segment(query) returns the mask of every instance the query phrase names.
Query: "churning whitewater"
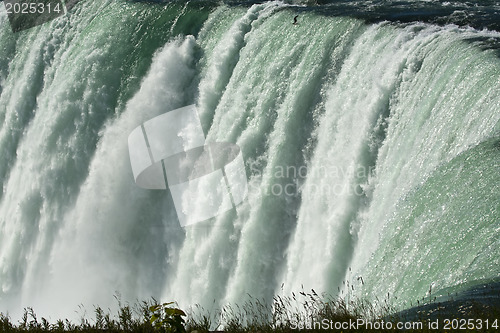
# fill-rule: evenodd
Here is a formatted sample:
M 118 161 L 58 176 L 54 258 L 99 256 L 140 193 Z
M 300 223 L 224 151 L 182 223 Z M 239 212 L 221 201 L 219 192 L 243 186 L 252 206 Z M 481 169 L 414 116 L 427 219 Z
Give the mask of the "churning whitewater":
M 320 11 L 274 1 L 245 7 L 197 2 L 161 4 L 91 0 L 79 2 L 67 15 L 40 26 L 13 34 L 2 6 L 0 22 L 0 310 L 17 317 L 27 305 L 51 319 L 73 317 L 79 306 L 116 307 L 115 294 L 125 301 L 156 299 L 178 302 L 183 308 L 199 304 L 209 310 L 228 303 L 241 303 L 249 296 L 271 302 L 274 295 L 313 289 L 333 295 L 346 292 L 345 280 L 351 284 L 350 294 L 371 299 L 394 295 L 397 306 L 406 307 L 429 291 L 500 278 L 500 58 L 493 44 L 500 40 L 500 32 L 463 26 L 422 23 L 368 23 L 359 18 L 324 14 Z M 181 228 L 170 192 L 141 189 L 134 182 L 127 144 L 129 134 L 149 118 L 195 103 L 207 142 L 227 142 L 239 145 L 245 162 L 249 195 L 241 205 L 202 223 Z M 300 13 L 297 25 L 291 24 L 298 9 Z

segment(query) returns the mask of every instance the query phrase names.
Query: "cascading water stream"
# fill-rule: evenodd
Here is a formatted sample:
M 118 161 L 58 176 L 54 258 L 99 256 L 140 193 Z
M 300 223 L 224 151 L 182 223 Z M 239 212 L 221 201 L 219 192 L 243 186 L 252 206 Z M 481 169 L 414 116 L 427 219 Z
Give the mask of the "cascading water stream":
M 355 18 L 328 15 L 315 8 L 272 2 L 245 7 L 196 3 L 157 4 L 91 0 L 78 3 L 69 15 L 13 35 L 3 8 L 0 15 L 0 185 L 0 310 L 17 317 L 25 305 L 50 318 L 73 317 L 78 305 L 115 307 L 114 293 L 131 302 L 155 297 L 187 307 L 198 304 L 208 309 L 244 301 L 248 295 L 268 301 L 277 294 L 313 289 L 334 294 L 349 280 L 356 296 L 372 298 L 397 295 L 396 305 L 405 307 L 425 294 L 431 284 L 436 290 L 499 277 L 498 223 L 499 219 L 500 61 L 491 44 L 500 37 L 497 32 L 449 25 L 439 26 L 426 23 L 367 23 Z M 181 229 L 169 191 L 142 190 L 134 182 L 126 142 L 131 130 L 162 113 L 195 103 L 207 141 L 237 143 L 244 157 L 249 188 L 247 200 L 233 210 L 198 224 Z M 300 14 L 298 26 L 291 23 L 298 10 Z

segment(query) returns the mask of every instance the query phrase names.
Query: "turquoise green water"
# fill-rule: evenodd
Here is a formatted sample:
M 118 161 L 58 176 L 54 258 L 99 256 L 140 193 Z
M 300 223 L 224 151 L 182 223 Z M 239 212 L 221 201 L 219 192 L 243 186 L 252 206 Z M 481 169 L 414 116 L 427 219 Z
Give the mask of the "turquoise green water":
M 269 301 L 276 294 L 314 288 L 318 292 L 337 293 L 348 279 L 355 288 L 355 295 L 376 299 L 391 293 L 397 306 L 406 307 L 432 289 L 451 288 L 499 277 L 499 202 L 500 61 L 495 50 L 488 47 L 500 38 L 497 32 L 449 25 L 437 26 L 426 23 L 368 23 L 353 17 L 324 15 L 324 11 L 272 2 L 250 6 L 226 6 L 199 2 L 168 5 L 119 1 L 82 1 L 68 15 L 41 26 L 15 34 L 11 33 L 3 8 L 0 17 L 0 191 L 0 310 L 16 314 L 25 306 L 33 306 L 41 315 L 72 317 L 78 304 L 113 307 L 115 291 L 128 301 L 153 297 L 186 307 L 197 304 L 210 308 L 244 300 L 247 294 Z M 169 191 L 142 190 L 134 183 L 127 146 L 129 132 L 155 116 L 195 102 L 207 140 L 239 144 L 244 158 L 249 186 L 248 199 L 236 209 L 191 228 L 181 229 Z M 291 25 L 298 11 L 299 25 Z
M 497 271 L 499 232 L 498 218 L 500 207 L 498 200 L 500 175 L 498 171 L 500 164 L 499 154 L 500 142 L 498 137 L 486 141 L 463 152 L 449 162 L 438 167 L 422 185 L 415 188 L 398 204 L 397 212 L 389 221 L 386 228 L 382 231 L 381 244 L 374 255 L 375 260 L 369 262 L 370 270 L 376 278 L 384 278 L 384 271 L 403 272 L 398 280 L 392 282 L 392 287 L 402 295 L 411 294 L 418 290 L 434 289 L 434 296 L 447 286 L 458 286 L 446 291 L 461 290 L 460 285 L 469 286 L 479 277 L 495 278 L 499 276 L 490 273 Z M 376 289 L 379 293 L 384 292 L 380 285 L 368 284 L 363 291 L 368 295 L 373 294 Z M 453 272 L 453 274 L 443 274 L 443 272 Z

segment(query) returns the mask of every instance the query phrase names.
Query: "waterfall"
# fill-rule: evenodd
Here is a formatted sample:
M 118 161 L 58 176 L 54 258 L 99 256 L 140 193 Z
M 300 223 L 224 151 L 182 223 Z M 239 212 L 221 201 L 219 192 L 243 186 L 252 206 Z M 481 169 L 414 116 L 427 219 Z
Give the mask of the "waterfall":
M 170 4 L 90 0 L 77 3 L 68 14 L 36 27 L 13 34 L 3 7 L 0 16 L 0 185 L 0 309 L 16 317 L 27 305 L 49 318 L 74 317 L 78 305 L 116 307 L 114 295 L 131 302 L 153 298 L 176 302 L 184 308 L 198 304 L 208 309 L 244 301 L 248 295 L 269 302 L 274 295 L 312 289 L 336 295 L 349 280 L 355 295 L 372 299 L 396 294 L 395 304 L 403 308 L 424 295 L 431 285 L 438 290 L 500 277 L 498 238 L 500 178 L 500 61 L 494 44 L 500 37 L 496 31 L 420 22 L 366 22 L 359 18 L 331 14 L 302 5 L 268 2 L 247 7 L 208 3 Z M 132 130 L 155 116 L 195 103 L 207 142 L 227 142 L 240 146 L 248 181 L 248 198 L 234 209 L 192 226 L 181 227 L 169 190 L 146 190 L 135 185 L 126 141 Z M 298 25 L 291 24 L 299 11 Z

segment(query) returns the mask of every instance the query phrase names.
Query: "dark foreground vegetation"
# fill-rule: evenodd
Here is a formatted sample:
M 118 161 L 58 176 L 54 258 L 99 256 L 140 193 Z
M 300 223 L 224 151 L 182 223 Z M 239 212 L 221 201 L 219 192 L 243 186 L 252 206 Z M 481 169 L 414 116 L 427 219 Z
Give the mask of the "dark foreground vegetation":
M 286 297 L 276 296 L 270 305 L 251 298 L 242 305 L 228 306 L 213 312 L 205 310 L 198 306 L 193 308 L 186 313 L 177 307 L 175 303 L 160 304 L 154 300 L 133 305 L 124 305 L 118 300 L 119 310 L 113 314 L 98 307 L 94 309 L 94 318 L 89 319 L 83 316 L 78 324 L 64 319 L 51 324 L 44 318 L 38 318 L 34 310 L 30 308 L 25 309 L 22 319 L 14 323 L 8 315 L 0 313 L 0 332 L 170 332 L 174 333 L 219 331 L 230 332 L 290 332 L 299 330 L 310 332 L 322 331 L 353 332 L 500 332 L 500 308 L 497 303 L 483 300 L 448 300 L 441 303 L 430 297 L 426 303 L 409 310 L 398 312 L 392 307 L 387 299 L 373 303 L 357 299 L 328 297 L 317 295 L 313 290 L 309 293 L 302 292 Z M 492 295 L 491 299 L 500 301 L 500 295 Z

